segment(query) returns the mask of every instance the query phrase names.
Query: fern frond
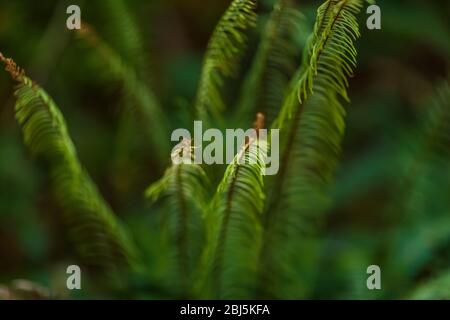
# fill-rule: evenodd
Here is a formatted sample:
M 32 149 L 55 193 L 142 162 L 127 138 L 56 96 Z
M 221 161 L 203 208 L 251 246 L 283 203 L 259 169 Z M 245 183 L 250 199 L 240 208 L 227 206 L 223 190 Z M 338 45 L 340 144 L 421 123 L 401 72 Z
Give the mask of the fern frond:
M 167 271 L 169 280 L 180 288 L 180 294 L 188 298 L 194 293 L 192 284 L 196 280 L 201 254 L 205 240 L 204 214 L 206 206 L 206 196 L 209 184 L 207 176 L 200 165 L 194 164 L 181 163 L 172 165 L 160 180 L 152 184 L 146 191 L 146 197 L 153 202 L 160 200 L 164 204 L 162 233 L 166 239 L 162 239 L 167 244 L 171 261 Z
M 265 168 L 264 157 L 267 148 L 266 141 L 262 139 L 247 142 L 236 156 L 234 160 L 228 167 L 213 199 L 207 218 L 207 227 L 209 232 L 206 256 L 209 271 L 208 287 L 207 292 L 212 292 L 212 296 L 218 298 L 233 299 L 252 298 L 256 285 L 256 275 L 258 259 L 258 253 L 261 245 L 262 235 L 262 213 L 265 197 L 261 172 Z
M 295 43 L 295 38 L 301 31 L 302 14 L 296 9 L 291 0 L 278 0 L 275 4 L 269 19 L 262 33 L 262 38 L 253 61 L 251 68 L 245 80 L 237 110 L 237 119 L 244 121 L 248 123 L 250 115 L 259 112 L 265 113 L 268 123 L 272 123 L 281 108 L 288 83 L 297 66 L 296 62 L 299 49 Z
M 29 148 L 32 154 L 46 160 L 50 167 L 55 194 L 64 210 L 64 219 L 68 227 L 69 236 L 72 240 L 80 257 L 85 264 L 108 272 L 114 276 L 118 276 L 116 272 L 125 267 L 137 267 L 137 252 L 132 241 L 123 226 L 117 219 L 109 206 L 102 197 L 88 174 L 79 162 L 75 147 L 69 135 L 65 121 L 59 109 L 47 93 L 24 74 L 10 59 L 6 59 L 0 54 L 0 60 L 6 63 L 7 69 L 18 84 L 15 92 L 16 102 L 15 110 L 17 120 L 21 126 L 25 143 Z
M 256 22 L 257 16 L 255 12 L 256 0 L 233 0 L 233 1 L 218 23 L 210 39 L 205 56 L 195 104 L 195 111 L 198 118 L 208 124 L 215 120 L 218 124 L 222 122 L 221 112 L 225 110 L 225 103 L 223 95 L 223 89 L 225 78 L 233 77 L 237 74 L 246 43 L 246 38 L 245 31 L 250 28 L 256 26 Z
M 356 65 L 356 49 L 352 43 L 360 36 L 356 17 L 362 6 L 363 1 L 357 0 L 328 0 L 319 7 L 313 34 L 310 38 L 301 72 L 297 75 L 298 79 L 293 79 L 297 82 L 295 94 L 300 102 L 307 99 L 309 95 L 314 92 L 315 77 L 319 74 L 327 78 L 330 87 L 340 96 L 349 101 L 347 94 L 348 81 L 347 78 L 353 76 L 353 70 Z M 274 125 L 281 128 L 287 119 L 290 119 L 295 111 L 295 102 L 297 99 L 292 91 L 290 98 L 289 96 L 282 110 Z
M 167 120 L 164 115 L 161 107 L 154 93 L 148 85 L 138 77 L 137 71 L 131 67 L 106 43 L 101 39 L 92 27 L 84 22 L 82 28 L 78 31 L 78 35 L 84 39 L 95 48 L 108 68 L 107 69 L 111 77 L 119 81 L 123 84 L 123 89 L 127 102 L 126 106 L 131 109 L 124 112 L 130 112 L 152 146 L 154 150 L 159 150 L 155 154 L 161 164 L 165 164 L 168 160 L 169 148 L 169 134 Z
M 305 265 L 301 255 L 309 255 L 314 262 L 315 247 L 310 234 L 316 227 L 329 204 L 327 190 L 338 162 L 344 128 L 344 118 L 345 112 L 339 100 L 339 96 L 346 97 L 346 78 L 353 72 L 347 61 L 349 55 L 352 61 L 356 52 L 352 40 L 359 35 L 358 26 L 355 16 L 362 4 L 362 0 L 326 1 L 319 9 L 315 30 L 324 29 L 323 33 L 317 35 L 311 45 L 314 53 L 310 55 L 310 61 L 297 86 L 287 97 L 278 122 L 283 124 L 280 170 L 273 183 L 265 212 L 265 228 L 264 243 L 261 253 L 261 286 L 259 294 L 263 297 L 290 298 L 304 298 L 314 277 L 314 265 Z M 302 92 L 306 79 L 310 78 L 311 65 L 314 71 L 312 78 L 312 94 L 302 101 L 298 97 L 298 92 Z M 293 117 L 284 117 L 292 111 Z M 324 16 L 332 13 L 331 19 Z

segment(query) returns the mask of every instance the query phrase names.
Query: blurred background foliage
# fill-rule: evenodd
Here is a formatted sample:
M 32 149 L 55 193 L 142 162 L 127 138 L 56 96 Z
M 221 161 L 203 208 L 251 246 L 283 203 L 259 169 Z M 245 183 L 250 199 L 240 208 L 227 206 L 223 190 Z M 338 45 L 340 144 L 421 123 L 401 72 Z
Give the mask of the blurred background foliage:
M 409 298 L 412 289 L 442 275 L 442 280 L 434 280 L 442 290 L 450 288 L 450 282 L 443 272 L 450 269 L 450 185 L 448 159 L 437 169 L 420 164 L 420 142 L 431 104 L 429 99 L 450 74 L 450 1 L 399 0 L 395 1 L 378 0 L 382 13 L 382 31 L 369 31 L 365 26 L 365 14 L 360 15 L 362 36 L 357 42 L 358 66 L 349 88 L 350 104 L 346 104 L 347 124 L 340 167 L 330 192 L 334 200 L 318 243 L 321 254 L 310 298 Z M 111 75 L 112 68 L 90 44 L 65 28 L 66 9 L 69 4 L 80 4 L 83 18 L 111 48 L 143 77 L 164 110 L 171 129 L 189 126 L 188 118 L 200 76 L 203 54 L 214 26 L 229 4 L 229 0 L 55 1 L 0 0 L 0 51 L 11 57 L 54 98 L 63 113 L 82 162 L 113 209 L 128 226 L 146 252 L 157 252 L 158 248 L 153 240 L 154 210 L 146 204 L 143 194 L 146 186 L 160 177 L 169 161 L 169 153 L 150 149 L 151 128 L 131 122 L 123 108 L 126 93 L 117 77 Z M 60 209 L 53 195 L 45 166 L 33 160 L 24 146 L 14 114 L 13 84 L 5 72 L 0 72 L 0 282 L 9 285 L 14 279 L 25 278 L 49 288 L 60 296 L 98 297 L 104 295 L 92 280 L 88 289 L 70 294 L 65 288 L 65 268 L 76 261 L 59 214 Z M 270 13 L 273 0 L 263 0 L 258 9 L 260 17 L 257 30 L 250 38 L 249 52 L 245 59 L 244 70 L 249 68 L 258 38 Z M 318 2 L 297 0 L 297 5 L 306 18 L 305 29 L 298 33 L 296 41 L 302 47 L 312 29 Z M 369 291 L 366 287 L 366 267 L 373 264 L 380 265 L 382 272 L 382 291 Z M 415 297 L 430 298 L 426 290 L 419 291 Z

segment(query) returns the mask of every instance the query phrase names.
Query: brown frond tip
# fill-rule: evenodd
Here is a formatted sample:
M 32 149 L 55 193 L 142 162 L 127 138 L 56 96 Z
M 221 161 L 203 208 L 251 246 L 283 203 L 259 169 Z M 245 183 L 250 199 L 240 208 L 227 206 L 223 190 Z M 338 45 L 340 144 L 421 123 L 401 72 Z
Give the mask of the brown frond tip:
M 262 112 L 258 112 L 256 115 L 255 121 L 253 123 L 253 128 L 258 131 L 265 128 L 265 117 L 263 113 Z
M 253 127 L 252 127 L 256 132 L 256 137 L 251 138 L 247 137 L 245 139 L 245 144 L 242 148 L 245 150 L 255 141 L 259 139 L 265 139 L 265 134 L 264 136 L 260 136 L 260 130 L 266 129 L 265 128 L 265 116 L 262 112 L 258 112 L 256 115 L 255 120 L 253 123 Z
M 11 76 L 15 81 L 21 81 L 24 75 L 25 75 L 25 71 L 16 64 L 11 58 L 6 58 L 0 51 L 0 61 L 4 63 L 5 65 L 5 69 Z
M 90 24 L 83 21 L 80 29 L 76 30 L 76 35 L 81 38 L 85 38 L 93 44 L 98 44 L 100 41 L 99 37 L 94 27 L 90 25 Z

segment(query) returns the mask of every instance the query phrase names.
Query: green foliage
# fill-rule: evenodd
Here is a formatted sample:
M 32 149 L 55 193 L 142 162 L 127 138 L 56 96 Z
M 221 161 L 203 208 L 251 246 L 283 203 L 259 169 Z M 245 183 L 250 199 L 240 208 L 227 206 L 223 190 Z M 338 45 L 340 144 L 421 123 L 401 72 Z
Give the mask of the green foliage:
M 237 120 L 240 121 L 245 118 L 247 124 L 256 112 L 260 112 L 264 113 L 268 122 L 271 123 L 279 111 L 283 102 L 286 89 L 290 79 L 297 66 L 298 55 L 300 51 L 295 41 L 295 37 L 303 31 L 301 26 L 303 18 L 300 12 L 293 4 L 291 0 L 278 0 L 275 4 L 269 19 L 264 28 L 262 33 L 260 42 L 249 72 L 242 87 L 242 93 L 237 108 Z
M 328 204 L 326 190 L 331 181 L 338 159 L 344 128 L 344 110 L 338 99 L 338 95 L 346 96 L 346 89 L 335 84 L 346 84 L 346 77 L 351 75 L 352 71 L 344 61 L 349 52 L 356 52 L 352 40 L 359 35 L 358 28 L 355 18 L 362 1 L 328 1 L 318 9 L 318 17 L 315 28 L 316 32 L 308 49 L 310 60 L 295 90 L 288 96 L 281 112 L 281 118 L 276 121 L 285 121 L 281 159 L 280 170 L 273 183 L 273 190 L 267 202 L 266 215 L 266 231 L 262 269 L 263 296 L 282 295 L 279 297 L 303 297 L 300 288 L 305 286 L 303 277 L 298 274 L 302 261 L 296 261 L 305 249 L 304 244 L 309 241 L 307 236 L 320 220 Z M 297 92 L 304 95 L 305 83 L 310 78 L 312 82 L 311 87 L 312 94 L 302 100 L 296 100 Z M 308 272 L 314 271 L 305 267 L 304 277 L 312 277 Z M 294 116 L 288 120 L 282 117 L 294 111 Z M 308 254 L 313 254 L 308 246 Z M 333 76 L 328 73 L 331 68 Z
M 258 38 L 249 32 L 257 23 L 257 0 L 233 0 L 219 21 L 210 39 L 204 58 L 195 100 L 186 117 L 203 120 L 205 126 L 223 128 L 226 118 L 248 126 L 256 113 L 255 128 L 280 128 L 281 146 L 280 169 L 277 175 L 264 177 L 264 152 L 271 150 L 265 137 L 248 138 L 227 168 L 191 163 L 191 153 L 183 154 L 182 163 L 173 163 L 163 172 L 157 169 L 166 165 L 169 158 L 169 130 L 171 125 L 163 111 L 167 101 L 161 100 L 150 84 L 141 36 L 123 1 L 109 0 L 104 13 L 118 23 L 109 27 L 118 38 L 117 43 L 110 43 L 100 36 L 101 30 L 85 23 L 78 35 L 89 45 L 99 70 L 104 70 L 107 79 L 121 84 L 122 123 L 129 136 L 119 138 L 120 154 L 127 153 L 137 125 L 145 134 L 137 148 L 148 148 L 160 179 L 151 182 L 145 193 L 149 206 L 144 214 L 138 205 L 127 206 L 126 210 L 135 211 L 126 218 L 134 222 L 135 240 L 102 196 L 80 161 L 61 112 L 50 96 L 9 59 L 0 54 L 0 59 L 17 84 L 15 110 L 25 143 L 33 155 L 45 160 L 51 176 L 55 197 L 64 212 L 63 218 L 80 262 L 128 285 L 127 298 L 196 298 L 239 299 L 366 298 L 405 297 L 414 299 L 449 298 L 450 224 L 448 213 L 449 204 L 450 90 L 447 81 L 438 91 L 437 95 L 423 107 L 424 125 L 411 130 L 412 149 L 406 151 L 392 142 L 393 154 L 376 163 L 368 161 L 361 165 L 374 176 L 387 177 L 385 166 L 393 166 L 395 194 L 382 238 L 377 230 L 362 229 L 346 237 L 347 220 L 337 222 L 334 229 L 326 229 L 328 215 L 337 211 L 335 189 L 349 189 L 338 194 L 352 194 L 356 189 L 334 181 L 339 164 L 346 125 L 349 80 L 356 69 L 357 53 L 355 42 L 360 36 L 358 17 L 364 4 L 364 0 L 326 0 L 317 10 L 313 30 L 304 48 L 299 48 L 298 34 L 307 32 L 305 18 L 293 0 L 277 0 Z M 381 264 L 388 290 L 377 295 L 365 288 L 365 267 L 375 263 Z M 230 97 L 229 80 L 234 80 L 240 97 Z M 255 52 L 246 52 L 246 45 L 259 39 Z M 193 151 L 191 140 L 181 143 Z M 267 124 L 258 123 L 258 118 L 265 118 Z M 181 153 L 176 147 L 171 156 Z M 236 101 L 235 110 L 228 106 Z
M 206 198 L 208 179 L 204 171 L 198 164 L 173 164 L 160 180 L 151 185 L 146 192 L 146 196 L 153 202 L 160 199 L 165 205 L 163 212 L 162 223 L 163 228 L 161 241 L 166 244 L 172 268 L 167 269 L 167 277 L 174 288 L 179 287 L 181 296 L 188 297 L 194 293 L 191 286 L 199 276 L 199 263 L 205 240 L 204 213 L 206 209 Z
M 123 58 L 103 41 L 89 25 L 85 24 L 78 34 L 95 48 L 105 65 L 104 69 L 108 70 L 108 77 L 119 80 L 123 84 L 124 98 L 124 118 L 131 116 L 140 129 L 138 132 L 142 132 L 153 148 L 159 150 L 155 155 L 160 163 L 165 163 L 169 149 L 167 140 L 168 134 L 167 121 L 162 113 L 162 109 L 154 93 L 149 87 L 146 81 L 139 77 L 139 73 L 140 69 L 127 64 Z
M 445 274 L 439 275 L 435 278 L 423 284 L 414 291 L 410 298 L 418 300 L 450 300 L 450 273 L 446 272 Z

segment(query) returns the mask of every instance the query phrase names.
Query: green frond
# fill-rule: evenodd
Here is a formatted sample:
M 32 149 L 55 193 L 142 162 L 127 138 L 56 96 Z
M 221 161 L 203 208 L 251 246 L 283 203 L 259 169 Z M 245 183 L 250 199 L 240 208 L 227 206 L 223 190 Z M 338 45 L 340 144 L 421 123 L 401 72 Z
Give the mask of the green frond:
M 138 77 L 137 71 L 131 67 L 108 44 L 104 42 L 92 28 L 84 23 L 82 29 L 78 31 L 78 35 L 92 45 L 98 53 L 107 67 L 108 75 L 114 79 L 121 82 L 123 86 L 125 105 L 128 109 L 123 111 L 133 115 L 134 120 L 152 146 L 153 150 L 158 150 L 155 155 L 161 164 L 167 164 L 169 151 L 169 133 L 167 121 L 165 117 L 154 93 L 148 85 Z
M 264 157 L 267 147 L 265 140 L 260 139 L 246 144 L 228 167 L 214 197 L 207 217 L 208 239 L 208 245 L 205 256 L 209 270 L 207 284 L 207 292 L 216 298 L 233 299 L 252 298 L 256 285 L 256 275 L 258 260 L 258 253 L 261 245 L 262 235 L 262 212 L 264 205 L 265 196 L 263 188 L 263 177 L 261 173 L 265 166 Z
M 328 0 L 319 7 L 314 32 L 310 38 L 302 67 L 300 73 L 293 79 L 298 83 L 295 85 L 296 91 L 290 93 L 291 96 L 287 98 L 282 110 L 274 125 L 280 128 L 284 126 L 286 119 L 290 119 L 295 111 L 294 94 L 298 96 L 298 100 L 302 101 L 307 99 L 309 95 L 320 88 L 314 89 L 315 79 L 318 73 L 327 78 L 327 81 L 332 90 L 338 95 L 349 101 L 347 94 L 348 81 L 347 78 L 353 76 L 353 70 L 356 65 L 356 49 L 352 43 L 360 36 L 356 16 L 362 7 L 363 1 L 359 0 Z
M 301 25 L 303 18 L 302 14 L 296 9 L 291 0 L 278 0 L 275 4 L 269 19 L 262 33 L 262 38 L 253 61 L 250 71 L 246 77 L 237 108 L 237 118 L 243 122 L 248 123 L 251 116 L 257 112 L 261 112 L 265 114 L 268 123 L 272 123 L 281 108 L 289 81 L 297 66 L 298 54 L 300 50 L 294 41 L 301 31 Z
M 425 108 L 425 114 L 422 118 L 424 124 L 420 130 L 416 133 L 417 139 L 416 148 L 408 155 L 410 159 L 410 165 L 404 166 L 408 169 L 403 173 L 407 181 L 401 192 L 405 195 L 404 202 L 405 208 L 403 208 L 407 214 L 411 216 L 409 220 L 417 219 L 425 216 L 431 214 L 435 217 L 439 215 L 446 214 L 446 209 L 450 203 L 444 190 L 449 188 L 450 171 L 448 167 L 448 162 L 450 158 L 450 86 L 448 82 L 444 82 L 439 88 L 430 100 Z
M 186 296 L 193 293 L 192 283 L 196 280 L 201 254 L 204 244 L 205 236 L 204 215 L 206 204 L 206 196 L 209 184 L 206 174 L 199 165 L 182 163 L 173 165 L 167 169 L 163 177 L 158 181 L 152 184 L 146 191 L 146 196 L 152 203 L 159 199 L 163 203 L 162 218 L 163 224 L 162 228 L 163 242 L 168 247 L 170 260 L 167 272 L 169 280 L 174 282 L 174 286 L 180 288 L 180 294 Z
M 137 253 L 133 243 L 125 229 L 117 219 L 109 206 L 102 197 L 88 174 L 79 162 L 75 147 L 69 135 L 65 121 L 59 109 L 46 92 L 21 72 L 13 72 L 19 68 L 11 68 L 11 60 L 5 62 L 12 76 L 18 83 L 15 93 L 16 101 L 15 111 L 17 120 L 21 126 L 25 143 L 33 154 L 46 160 L 50 167 L 54 191 L 64 211 L 63 219 L 67 224 L 69 234 L 83 263 L 107 272 L 112 276 L 119 276 L 116 272 L 124 268 L 137 266 Z
M 301 298 L 307 295 L 315 275 L 314 258 L 316 251 L 310 234 L 315 230 L 329 204 L 327 189 L 332 180 L 338 161 L 344 129 L 344 120 L 345 112 L 339 100 L 339 96 L 346 97 L 346 78 L 353 72 L 346 61 L 349 55 L 352 61 L 356 52 L 352 41 L 359 33 L 355 16 L 363 1 L 328 1 L 319 8 L 315 30 L 323 28 L 323 34 L 318 34 L 316 42 L 311 44 L 312 48 L 320 48 L 320 53 L 314 49 L 315 54 L 310 55 L 310 65 L 315 65 L 312 80 L 312 92 L 306 99 L 298 100 L 298 92 L 303 90 L 305 78 L 310 71 L 308 66 L 297 86 L 287 97 L 283 109 L 280 114 L 283 123 L 280 170 L 274 179 L 265 212 L 265 228 L 264 243 L 261 253 L 261 275 L 259 293 L 262 297 L 289 298 Z M 302 255 L 309 255 L 311 265 L 306 265 L 302 260 Z M 325 19 L 324 14 L 332 14 L 332 18 Z M 284 118 L 291 110 L 294 116 Z
M 222 118 L 221 114 L 225 109 L 225 103 L 223 95 L 223 88 L 225 79 L 236 76 L 246 43 L 246 38 L 245 31 L 250 28 L 256 26 L 256 22 L 257 16 L 255 12 L 256 0 L 233 0 L 233 1 L 218 23 L 211 37 L 205 56 L 195 104 L 195 111 L 198 118 L 208 124 L 213 120 L 221 123 Z

